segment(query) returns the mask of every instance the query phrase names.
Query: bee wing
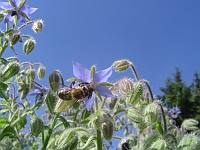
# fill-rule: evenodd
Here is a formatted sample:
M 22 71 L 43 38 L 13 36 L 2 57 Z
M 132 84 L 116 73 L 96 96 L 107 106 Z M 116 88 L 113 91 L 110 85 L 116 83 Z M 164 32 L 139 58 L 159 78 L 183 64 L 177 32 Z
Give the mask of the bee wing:
M 64 100 L 66 101 L 59 99 L 57 103 L 56 104 L 55 108 L 55 112 L 61 112 L 65 110 L 69 109 L 78 101 L 76 100 Z

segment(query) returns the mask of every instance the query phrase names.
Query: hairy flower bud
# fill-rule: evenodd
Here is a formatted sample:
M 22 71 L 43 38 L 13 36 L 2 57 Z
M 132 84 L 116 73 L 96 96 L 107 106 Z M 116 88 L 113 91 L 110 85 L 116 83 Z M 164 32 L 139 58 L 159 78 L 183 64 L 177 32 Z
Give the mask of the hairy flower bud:
M 44 21 L 41 19 L 39 20 L 34 21 L 32 28 L 32 29 L 35 33 L 42 32 L 42 30 L 44 26 Z
M 36 42 L 33 38 L 30 38 L 24 42 L 23 49 L 24 54 L 28 55 L 31 51 L 32 52 L 35 46 Z
M 120 80 L 119 79 L 118 84 L 120 93 L 124 95 L 132 95 L 134 90 L 133 89 L 133 84 L 134 84 L 132 80 L 129 78 L 124 78 Z
M 146 122 L 148 122 L 155 123 L 160 115 L 160 108 L 159 110 L 160 107 L 155 103 L 150 103 L 152 104 L 147 105 L 145 109 L 144 110 L 145 118 Z
M 3 69 L 1 79 L 3 81 L 5 81 L 9 79 L 18 73 L 19 73 L 20 69 L 19 65 L 17 64 L 19 63 L 13 62 L 9 62 L 11 63 L 7 64 L 5 68 Z
M 139 123 L 143 123 L 144 121 L 144 117 L 143 113 L 139 110 L 135 108 L 129 108 L 127 111 L 127 116 L 132 122 Z
M 116 98 L 110 98 L 108 102 L 110 110 L 111 109 L 113 109 L 114 108 L 116 104 L 118 99 Z
M 56 70 L 52 72 L 49 77 L 49 84 L 52 90 L 55 92 L 58 90 L 60 82 L 60 75 L 58 71 Z
M 27 83 L 27 86 L 23 88 L 22 92 L 21 93 L 20 98 L 22 101 L 25 97 L 26 99 L 27 94 L 28 96 L 29 90 L 29 85 Z
M 125 59 L 121 60 L 118 60 L 113 63 L 113 68 L 116 70 L 114 71 L 120 72 L 124 71 L 128 69 L 131 63 L 131 62 Z
M 44 127 L 43 121 L 39 118 L 35 116 L 31 117 L 30 125 L 31 127 L 31 131 L 32 135 L 36 137 L 43 131 Z
M 40 66 L 38 69 L 37 74 L 39 80 L 43 79 L 45 75 L 45 67 L 41 65 Z
M 113 136 L 113 132 L 114 128 L 113 121 L 111 121 L 111 120 L 107 115 L 103 115 L 104 121 L 103 119 L 102 128 L 102 132 L 105 139 L 109 141 L 112 137 Z
M 21 34 L 19 30 L 12 30 L 10 34 L 8 36 L 9 41 L 10 45 L 11 46 L 15 45 L 17 42 L 21 40 L 21 35 L 19 34 Z
M 133 90 L 134 88 L 134 93 L 130 98 L 128 102 L 129 103 L 133 104 L 137 103 L 142 95 L 143 91 L 143 88 L 141 83 L 140 82 L 136 82 L 135 84 L 134 82 Z
M 33 68 L 29 68 L 26 73 L 26 82 L 31 84 L 33 82 L 35 78 L 35 70 Z
M 31 107 L 30 106 L 30 104 L 28 100 L 27 99 L 24 103 L 25 108 Z

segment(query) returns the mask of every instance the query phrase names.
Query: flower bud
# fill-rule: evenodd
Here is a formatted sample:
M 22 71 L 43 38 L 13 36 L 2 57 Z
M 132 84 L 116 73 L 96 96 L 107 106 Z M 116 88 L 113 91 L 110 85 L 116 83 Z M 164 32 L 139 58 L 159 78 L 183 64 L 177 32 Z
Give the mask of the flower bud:
M 144 113 L 146 122 L 148 122 L 155 123 L 160 115 L 160 111 L 158 110 L 160 110 L 158 105 L 155 103 L 150 103 L 152 104 L 148 104 L 144 110 Z
M 41 65 L 40 66 L 38 69 L 37 74 L 39 80 L 43 79 L 45 75 L 45 67 Z
M 31 51 L 32 52 L 35 46 L 36 42 L 33 38 L 30 38 L 24 42 L 23 49 L 24 54 L 28 55 Z
M 11 46 L 15 45 L 17 42 L 21 40 L 21 35 L 19 34 L 21 34 L 19 30 L 12 30 L 8 37 L 9 41 Z
M 35 70 L 33 68 L 29 68 L 26 73 L 26 83 L 32 83 L 34 81 L 35 77 Z
M 60 75 L 58 71 L 56 70 L 57 71 L 53 71 L 49 77 L 49 84 L 52 90 L 55 92 L 58 90 L 60 82 Z
M 30 106 L 30 104 L 28 100 L 27 99 L 24 103 L 25 108 L 31 107 Z
M 135 108 L 129 108 L 127 111 L 127 116 L 132 122 L 139 123 L 143 123 L 144 121 L 143 117 L 144 119 L 144 117 L 143 113 L 137 109 Z
M 44 23 L 42 19 L 34 21 L 32 28 L 32 29 L 35 33 L 42 32 L 43 26 L 44 28 Z
M 140 82 L 136 82 L 133 87 L 134 91 L 134 93 L 130 98 L 129 102 L 128 103 L 134 104 L 138 102 L 141 96 L 142 96 L 143 90 L 142 84 Z
M 19 63 L 13 62 L 9 62 L 11 63 L 7 64 L 5 68 L 3 69 L 1 79 L 2 77 L 2 81 L 5 81 L 9 79 L 15 75 L 19 73 L 20 69 L 19 65 L 17 64 Z
M 132 80 L 129 78 L 124 78 L 120 80 L 119 79 L 118 84 L 120 93 L 124 95 L 132 95 L 134 90 L 133 89 L 133 84 L 134 84 Z
M 105 139 L 109 141 L 112 137 L 113 135 L 113 131 L 114 127 L 113 123 L 110 118 L 106 115 L 103 115 L 104 120 L 103 118 L 102 128 L 102 132 Z
M 124 59 L 122 60 L 118 60 L 113 63 L 113 69 L 114 67 L 115 71 L 120 72 L 124 71 L 128 69 L 131 63 L 132 62 L 127 61 L 129 60 Z
M 116 98 L 109 98 L 111 99 L 107 102 L 109 103 L 109 108 L 112 109 L 114 108 L 116 104 L 118 99 Z
M 22 101 L 25 97 L 26 99 L 27 94 L 28 96 L 29 90 L 29 85 L 27 83 L 27 86 L 23 88 L 22 92 L 21 93 L 20 98 Z
M 36 137 L 43 131 L 44 127 L 43 121 L 39 118 L 35 116 L 31 117 L 30 125 L 31 127 L 31 131 L 32 135 Z

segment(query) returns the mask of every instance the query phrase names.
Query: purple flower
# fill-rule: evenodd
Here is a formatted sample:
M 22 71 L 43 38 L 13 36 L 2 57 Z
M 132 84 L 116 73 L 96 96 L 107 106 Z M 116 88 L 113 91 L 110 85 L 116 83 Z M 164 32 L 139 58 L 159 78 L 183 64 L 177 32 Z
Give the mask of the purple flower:
M 169 110 L 169 116 L 171 116 L 173 118 L 177 118 L 180 113 L 181 113 L 180 109 L 176 106 L 177 107 L 173 107 L 173 108 Z
M 32 96 L 36 96 L 36 99 L 43 100 L 44 98 L 45 93 L 49 92 L 48 91 L 48 89 L 43 87 L 43 88 L 35 86 L 33 90 L 29 92 L 29 94 L 27 95 Z
M 99 71 L 92 74 L 89 70 L 80 64 L 76 62 L 73 61 L 73 73 L 75 77 L 83 82 L 89 83 L 94 87 L 94 91 L 98 92 L 101 95 L 105 97 L 114 97 L 112 93 L 110 91 L 105 85 L 101 84 L 102 82 L 106 82 L 109 77 L 111 76 L 112 72 L 112 66 L 104 70 Z M 95 95 L 93 91 L 92 96 L 89 100 L 87 96 L 84 100 L 84 101 L 86 105 L 87 110 L 90 110 L 94 103 L 94 101 Z
M 30 14 L 34 13 L 37 9 L 38 8 L 33 8 L 27 5 L 24 5 L 26 1 L 26 0 L 25 1 L 19 0 L 11 0 L 8 2 L 0 2 L 0 8 L 4 9 L 4 11 L 2 12 L 6 13 L 5 22 L 5 23 L 13 21 L 15 15 L 18 18 L 16 19 L 23 23 L 25 23 L 27 18 L 29 20 L 31 19 L 27 16 Z

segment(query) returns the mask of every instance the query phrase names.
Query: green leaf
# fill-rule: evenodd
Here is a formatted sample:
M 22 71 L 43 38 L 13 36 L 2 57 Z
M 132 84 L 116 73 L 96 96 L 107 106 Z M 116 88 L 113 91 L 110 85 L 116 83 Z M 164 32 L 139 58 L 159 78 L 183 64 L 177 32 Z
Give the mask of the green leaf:
M 6 126 L 3 130 L 0 135 L 0 142 L 4 137 L 8 136 L 10 138 L 17 138 L 18 140 L 20 139 L 16 136 L 16 132 L 13 127 L 9 126 Z
M 7 35 L 10 35 L 13 31 L 13 29 L 11 29 L 7 31 L 3 34 Z
M 5 126 L 9 123 L 7 118 L 3 117 L 0 117 L 0 128 L 4 127 Z
M 4 91 L 1 87 L 0 90 L 0 97 L 5 99 L 8 100 L 9 98 L 5 91 L 5 89 Z
M 5 91 L 6 89 L 7 91 L 8 85 L 2 82 L 0 82 L 0 88 Z
M 58 137 L 56 141 L 57 149 L 59 149 L 64 148 L 69 150 L 73 150 L 77 148 L 78 141 L 79 141 L 78 139 L 77 132 L 71 129 L 67 129 L 69 130 L 66 130 Z
M 60 116 L 58 116 L 57 120 L 58 118 L 61 122 L 62 120 L 62 122 L 65 127 L 65 128 L 70 127 L 70 125 L 66 120 L 64 117 Z

